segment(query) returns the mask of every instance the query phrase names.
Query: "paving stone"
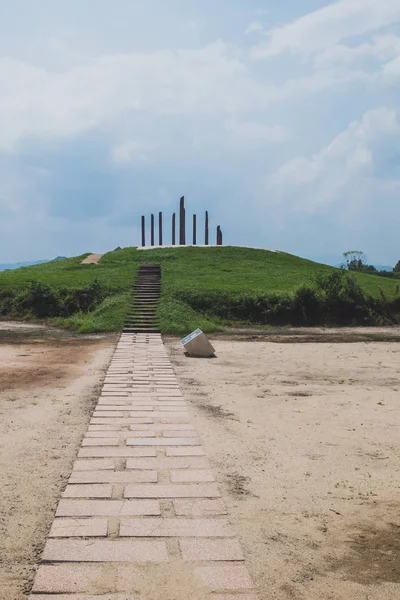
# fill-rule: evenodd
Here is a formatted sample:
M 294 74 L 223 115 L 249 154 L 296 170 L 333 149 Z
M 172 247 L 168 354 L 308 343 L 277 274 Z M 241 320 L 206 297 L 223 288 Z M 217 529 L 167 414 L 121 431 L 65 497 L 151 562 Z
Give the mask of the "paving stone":
M 226 515 L 227 511 L 226 507 L 222 499 L 192 499 L 188 500 L 184 499 L 177 499 L 173 501 L 176 516 L 183 516 L 202 517 L 211 516 Z
M 129 471 L 115 471 L 111 472 L 104 470 L 106 471 L 83 471 L 73 471 L 69 480 L 69 484 L 76 484 L 107 483 L 111 483 L 115 484 L 120 483 L 156 483 L 158 479 L 157 472 L 153 470 Z
M 62 495 L 63 498 L 112 498 L 112 485 L 100 484 L 98 485 L 68 485 Z
M 95 447 L 91 448 L 83 448 L 79 451 L 78 458 L 99 457 L 119 457 L 123 458 L 136 457 L 149 457 L 156 456 L 156 448 L 110 448 Z
M 117 410 L 119 412 L 145 411 L 153 411 L 153 405 L 118 405 Z M 102 405 L 95 410 L 94 415 L 95 415 L 99 412 L 113 412 L 116 410 L 116 406 L 110 405 L 112 406 Z
M 101 431 L 102 432 L 114 433 L 121 430 L 122 428 L 121 426 L 115 425 L 89 425 L 88 429 L 88 433 L 92 433 Z
M 206 454 L 201 446 L 195 447 L 176 447 L 166 448 L 166 455 L 171 457 L 182 456 L 202 456 Z
M 217 484 L 173 484 L 169 485 L 157 484 L 147 484 L 128 485 L 125 489 L 125 498 L 197 498 L 204 497 L 209 498 L 220 497 L 220 493 Z
M 129 429 L 133 431 L 147 431 L 149 430 L 157 432 L 172 431 L 185 431 L 185 432 L 189 431 L 196 432 L 194 426 L 186 424 L 170 424 L 161 423 L 157 424 L 134 424 L 129 426 Z
M 244 558 L 242 550 L 238 541 L 234 539 L 220 539 L 216 540 L 208 539 L 192 539 L 188 540 L 180 540 L 179 543 L 182 555 L 184 561 L 243 561 Z
M 111 592 L 115 589 L 116 581 L 116 577 L 106 566 L 100 565 L 79 564 L 54 565 L 41 565 L 37 571 L 33 587 L 33 593 L 56 594 L 67 594 L 84 592 L 105 594 Z
M 215 481 L 212 471 L 208 470 L 192 469 L 187 470 L 171 471 L 170 475 L 172 483 L 180 483 L 203 482 L 211 482 Z
M 198 438 L 164 438 L 158 437 L 156 438 L 139 438 L 127 439 L 127 446 L 169 446 L 173 445 L 180 446 L 199 446 L 200 442 Z
M 59 503 L 56 515 L 57 517 L 78 516 L 76 517 L 97 516 L 118 516 L 122 515 L 129 516 L 157 516 L 161 515 L 160 504 L 158 500 L 72 500 L 62 499 Z
M 204 457 L 157 457 L 155 458 L 139 458 L 127 459 L 126 469 L 154 469 L 158 470 L 200 468 L 209 468 L 209 461 Z
M 92 518 L 94 517 L 86 519 L 60 519 L 56 518 L 53 523 L 49 536 L 50 538 L 71 537 L 107 537 L 108 527 L 108 518 Z
M 95 438 L 85 437 L 82 441 L 82 447 L 101 446 L 119 446 L 120 442 L 121 441 L 117 438 Z
M 77 459 L 74 464 L 74 471 L 109 470 L 115 470 L 115 462 L 113 459 L 109 459 L 105 458 L 106 459 L 93 459 L 89 460 L 81 459 Z
M 102 418 L 92 418 L 89 425 L 110 425 L 115 428 L 115 427 L 128 426 L 132 424 L 152 424 L 155 419 L 148 417 L 143 417 L 137 418 L 129 417 L 120 419 Z
M 139 596 L 131 595 L 110 594 L 94 595 L 83 595 L 79 594 L 69 595 L 60 594 L 52 595 L 54 594 L 38 595 L 35 594 L 34 596 L 30 596 L 28 600 L 140 600 Z
M 221 564 L 209 566 L 197 567 L 195 573 L 204 584 L 213 591 L 228 590 L 248 590 L 252 588 L 252 582 L 248 570 L 244 565 L 238 563 L 236 564 Z
M 123 537 L 233 537 L 234 533 L 225 519 L 204 519 L 156 518 L 143 518 L 139 519 L 122 519 L 120 527 L 120 536 Z M 240 560 L 235 558 L 217 559 L 220 560 Z M 215 560 L 213 559 L 203 559 L 206 560 Z
M 153 419 L 154 418 L 162 418 L 160 419 L 169 418 L 188 418 L 188 415 L 189 416 L 187 411 L 177 412 L 157 411 L 153 411 L 151 415 Z M 139 416 L 145 416 L 147 415 L 143 412 L 139 411 L 138 412 L 134 412 L 130 413 L 131 418 L 132 417 Z
M 47 541 L 43 554 L 43 560 L 51 562 L 137 562 L 163 562 L 168 561 L 168 554 L 165 542 L 159 541 L 133 541 L 111 540 L 70 540 L 52 539 Z

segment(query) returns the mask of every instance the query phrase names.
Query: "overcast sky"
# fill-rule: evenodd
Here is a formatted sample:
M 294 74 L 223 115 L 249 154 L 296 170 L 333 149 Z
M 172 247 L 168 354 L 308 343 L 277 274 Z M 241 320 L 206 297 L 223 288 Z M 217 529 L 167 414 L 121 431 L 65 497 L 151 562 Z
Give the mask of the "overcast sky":
M 104 251 L 139 243 L 140 214 L 163 210 L 168 217 L 176 209 L 181 195 L 186 195 L 188 215 L 196 211 L 201 228 L 204 209 L 209 208 L 212 226 L 222 225 L 225 243 L 277 249 L 335 264 L 346 249 L 362 249 L 374 264 L 394 264 L 400 257 L 400 0 L 133 0 L 0 0 L 0 263 Z

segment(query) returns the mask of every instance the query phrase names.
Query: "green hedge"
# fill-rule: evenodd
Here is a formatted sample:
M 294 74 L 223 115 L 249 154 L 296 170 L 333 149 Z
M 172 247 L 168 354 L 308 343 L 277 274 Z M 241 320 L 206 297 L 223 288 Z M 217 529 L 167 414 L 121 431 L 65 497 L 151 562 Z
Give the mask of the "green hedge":
M 379 298 L 373 298 L 364 292 L 354 276 L 344 271 L 337 271 L 316 278 L 308 285 L 303 285 L 292 294 L 265 294 L 212 291 L 200 292 L 181 291 L 175 294 L 176 298 L 205 315 L 216 316 L 227 321 L 243 321 L 257 324 L 280 325 L 372 325 L 398 323 L 400 314 L 400 294 L 388 300 L 382 291 Z

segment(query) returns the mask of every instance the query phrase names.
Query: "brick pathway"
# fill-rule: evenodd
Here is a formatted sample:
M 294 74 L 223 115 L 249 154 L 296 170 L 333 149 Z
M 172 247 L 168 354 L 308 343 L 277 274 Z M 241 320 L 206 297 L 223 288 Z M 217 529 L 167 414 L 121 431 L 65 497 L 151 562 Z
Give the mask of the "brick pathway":
M 188 410 L 160 336 L 156 334 L 123 334 L 108 371 L 101 395 L 75 463 L 70 480 L 59 504 L 32 591 L 31 600 L 256 600 L 240 545 L 229 525 L 224 504 L 194 427 L 190 423 Z

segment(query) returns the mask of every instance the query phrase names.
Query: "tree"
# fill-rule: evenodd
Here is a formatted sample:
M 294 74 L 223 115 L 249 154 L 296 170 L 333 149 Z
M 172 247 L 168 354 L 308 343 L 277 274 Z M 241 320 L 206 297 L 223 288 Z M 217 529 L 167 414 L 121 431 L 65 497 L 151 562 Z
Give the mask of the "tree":
M 400 259 L 395 266 L 393 270 L 396 273 L 400 273 Z
M 365 254 L 361 251 L 355 250 L 351 250 L 344 253 L 345 262 L 345 266 L 348 270 L 353 271 L 364 271 L 367 266 L 367 262 Z

